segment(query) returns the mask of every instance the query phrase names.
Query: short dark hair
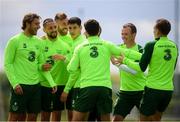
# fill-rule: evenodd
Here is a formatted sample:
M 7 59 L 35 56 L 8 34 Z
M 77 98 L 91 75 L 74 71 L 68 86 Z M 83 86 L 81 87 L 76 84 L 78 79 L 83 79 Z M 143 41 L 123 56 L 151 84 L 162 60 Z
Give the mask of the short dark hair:
M 52 18 L 48 18 L 44 20 L 43 23 L 43 27 L 45 27 L 47 23 L 51 22 L 55 22 L 54 21 Z
M 92 19 L 88 20 L 88 21 L 84 23 L 84 26 L 86 31 L 90 36 L 94 36 L 99 34 L 100 28 L 99 22 L 94 19 Z
M 128 24 L 123 25 L 123 29 L 124 28 L 130 27 L 132 35 L 133 33 L 137 33 L 137 30 L 135 25 L 131 23 L 126 23 Z
M 68 24 L 76 24 L 80 26 L 81 26 L 81 19 L 77 17 L 72 17 L 68 20 Z
M 22 22 L 22 27 L 20 27 L 24 30 L 26 27 L 26 23 L 30 23 L 35 19 L 37 18 L 38 19 L 42 18 L 38 15 L 34 13 L 29 13 L 25 15 Z
M 168 35 L 168 33 L 169 33 L 171 29 L 171 25 L 169 21 L 165 19 L 161 18 L 161 19 L 156 20 L 156 23 L 155 28 L 159 30 L 163 35 Z
M 67 15 L 64 13 L 57 13 L 55 16 L 54 20 L 56 21 L 57 20 L 63 20 L 67 18 Z

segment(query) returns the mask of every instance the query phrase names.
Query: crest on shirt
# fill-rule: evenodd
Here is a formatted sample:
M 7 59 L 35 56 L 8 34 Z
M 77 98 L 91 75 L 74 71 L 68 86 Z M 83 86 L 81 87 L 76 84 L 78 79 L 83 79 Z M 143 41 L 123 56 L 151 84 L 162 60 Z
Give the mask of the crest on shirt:
M 25 43 L 23 43 L 23 48 L 27 48 L 27 44 Z
M 48 52 L 49 48 L 46 46 L 44 51 L 47 52 Z
M 67 50 L 67 54 L 71 53 L 69 52 L 71 51 Z

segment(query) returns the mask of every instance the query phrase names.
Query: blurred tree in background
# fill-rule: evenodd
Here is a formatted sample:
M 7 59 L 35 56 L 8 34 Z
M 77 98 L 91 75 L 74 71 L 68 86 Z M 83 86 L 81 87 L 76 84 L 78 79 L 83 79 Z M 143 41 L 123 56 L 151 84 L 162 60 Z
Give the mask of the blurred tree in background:
M 7 120 L 7 116 L 9 107 L 10 90 L 10 85 L 6 76 L 4 72 L 0 72 L 0 121 L 4 121 Z

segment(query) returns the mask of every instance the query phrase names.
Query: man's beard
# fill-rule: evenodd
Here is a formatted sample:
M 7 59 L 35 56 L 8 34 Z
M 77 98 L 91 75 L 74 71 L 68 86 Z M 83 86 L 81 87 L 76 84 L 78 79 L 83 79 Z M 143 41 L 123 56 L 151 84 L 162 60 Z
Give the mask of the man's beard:
M 58 29 L 58 32 L 62 35 L 66 35 L 68 32 L 68 28 L 64 28 L 62 29 Z
M 55 39 L 57 37 L 57 33 L 53 32 L 56 34 L 50 33 L 52 34 L 48 34 L 48 38 L 49 37 L 53 39 Z
M 37 35 L 37 31 L 36 31 L 31 28 L 30 27 L 29 32 L 31 35 Z

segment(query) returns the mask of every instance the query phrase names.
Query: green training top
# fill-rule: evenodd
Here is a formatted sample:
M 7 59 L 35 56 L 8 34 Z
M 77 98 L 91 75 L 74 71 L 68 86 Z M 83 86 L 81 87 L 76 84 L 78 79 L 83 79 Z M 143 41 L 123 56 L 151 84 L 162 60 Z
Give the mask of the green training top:
M 47 58 L 46 57 L 46 62 L 48 62 L 53 65 L 53 66 L 50 72 L 51 72 L 51 74 L 54 80 L 57 85 L 65 85 L 68 79 L 69 75 L 69 74 L 67 70 L 67 65 L 71 57 L 71 54 L 70 47 L 64 42 L 59 38 L 57 38 L 53 41 L 47 40 L 49 39 L 44 40 L 44 44 L 43 48 Z M 52 58 L 53 53 L 54 54 L 58 54 L 63 55 L 66 57 L 66 61 L 54 61 Z M 51 56 L 49 56 L 50 54 Z
M 146 82 L 146 78 L 143 72 L 141 71 L 137 72 L 136 74 L 132 74 L 122 70 L 120 70 L 120 90 L 125 91 L 140 91 L 144 90 L 145 82 Z M 141 53 L 143 52 L 143 48 L 140 45 L 136 44 L 132 47 L 131 48 L 127 48 L 125 44 L 121 44 L 123 45 L 120 45 L 120 47 L 127 49 L 133 50 Z M 133 60 L 131 61 L 139 62 L 139 60 Z
M 22 33 L 16 35 L 10 39 L 5 50 L 4 67 L 8 78 L 13 88 L 14 88 L 19 84 L 33 85 L 39 83 L 39 66 L 40 68 L 43 60 L 43 56 L 41 54 L 41 43 L 40 39 L 36 36 L 28 37 L 22 32 Z
M 73 42 L 71 37 L 70 34 L 62 35 L 59 34 L 58 37 L 62 40 L 67 44 L 70 46 L 68 47 L 71 47 Z
M 178 50 L 176 44 L 172 41 L 170 40 L 166 37 L 163 37 L 159 38 L 155 41 L 147 43 L 144 49 L 146 49 L 145 50 L 139 63 L 139 65 L 136 65 L 138 64 L 132 62 L 126 58 L 125 58 L 123 62 L 132 68 L 136 68 L 136 70 L 140 70 L 145 71 L 148 65 L 149 65 L 149 68 L 147 77 L 146 86 L 150 88 L 162 90 L 173 90 L 174 88 L 173 83 L 172 79 L 173 81 L 174 70 L 177 62 L 178 54 Z
M 48 63 L 52 65 L 53 66 L 50 72 L 51 72 L 51 74 L 54 80 L 57 85 L 65 85 L 65 84 L 67 81 L 69 74 L 66 69 L 67 65 L 68 64 L 63 61 L 56 61 L 52 59 L 52 56 L 56 54 L 60 54 L 66 56 L 67 60 L 71 59 L 70 58 L 70 47 L 68 45 L 58 38 L 49 40 L 46 36 L 42 42 L 42 47 L 45 58 L 45 63 Z M 42 86 L 48 87 L 52 87 L 50 85 L 44 77 L 41 77 L 41 82 L 40 82 Z
M 86 38 L 84 35 L 79 35 L 78 37 L 73 40 L 72 47 L 71 46 L 72 53 L 73 53 L 76 47 L 87 39 Z M 74 88 L 79 88 L 80 86 L 80 71 L 81 70 L 77 71 L 76 75 L 79 75 L 76 82 L 74 86 Z M 71 80 L 71 75 L 70 78 Z M 79 73 L 78 74 L 78 72 L 79 72 Z
M 75 88 L 79 88 L 80 86 L 80 70 L 81 69 L 77 70 L 74 76 L 71 74 L 70 75 L 67 83 L 64 89 L 64 91 L 66 91 L 68 93 L 72 87 L 73 86 Z M 79 35 L 78 37 L 74 39 L 72 45 L 71 49 L 72 53 L 74 52 L 75 48 L 76 47 L 80 44 L 84 42 L 86 39 L 84 35 Z M 72 83 L 71 80 L 73 81 L 77 81 L 75 82 L 73 83 L 75 84 L 70 84 Z
M 80 88 L 82 88 L 90 86 L 102 86 L 110 88 L 112 88 L 112 86 L 110 78 L 110 59 L 111 55 L 120 55 L 122 52 L 126 56 L 130 58 L 136 59 L 140 59 L 141 55 L 141 54 L 135 51 L 124 49 L 121 48 L 109 42 L 103 40 L 97 36 L 92 36 L 88 38 L 88 41 L 86 41 L 79 45 L 75 50 L 72 58 L 67 68 L 70 73 L 75 74 L 79 68 L 80 68 L 81 73 L 80 82 Z M 72 81 L 72 85 L 74 81 Z M 69 92 L 67 91 L 65 90 L 65 92 Z M 74 75 L 74 76 L 75 77 L 77 75 Z

